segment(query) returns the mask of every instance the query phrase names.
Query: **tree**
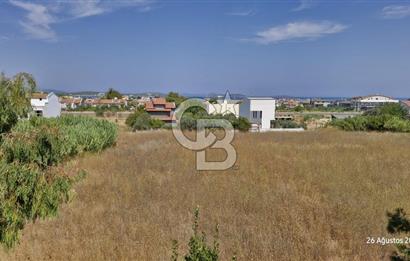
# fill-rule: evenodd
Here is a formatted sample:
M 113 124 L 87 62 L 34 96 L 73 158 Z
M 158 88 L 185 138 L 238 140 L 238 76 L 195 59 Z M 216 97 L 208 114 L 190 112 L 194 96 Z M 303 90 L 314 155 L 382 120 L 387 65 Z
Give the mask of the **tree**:
M 120 99 L 122 98 L 122 94 L 118 91 L 112 88 L 108 88 L 110 89 L 105 93 L 104 98 L 108 99 L 112 99 L 116 98 Z
M 169 92 L 167 96 L 165 97 L 167 102 L 174 102 L 176 106 L 179 106 L 186 98 L 187 97 L 181 96 L 176 92 Z
M 147 113 L 143 113 L 136 118 L 133 126 L 133 130 L 147 130 L 151 129 L 150 121 L 151 119 L 150 115 Z
M 7 132 L 16 124 L 18 119 L 27 117 L 31 109 L 30 99 L 31 95 L 36 89 L 36 83 L 32 75 L 23 72 L 17 74 L 11 78 L 7 78 L 2 72 L 0 75 L 0 133 Z
M 146 113 L 143 107 L 141 105 L 140 107 L 136 107 L 138 108 L 133 112 L 135 113 L 130 114 L 127 118 L 125 124 L 126 122 L 126 125 L 132 128 L 134 125 L 136 120 L 141 114 Z

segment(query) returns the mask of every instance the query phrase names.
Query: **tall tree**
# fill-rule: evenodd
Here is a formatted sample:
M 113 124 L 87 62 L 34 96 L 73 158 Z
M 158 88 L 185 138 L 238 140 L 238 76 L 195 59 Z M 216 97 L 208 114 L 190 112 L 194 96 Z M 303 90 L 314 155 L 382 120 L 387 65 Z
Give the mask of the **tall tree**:
M 0 75 L 0 133 L 9 131 L 19 118 L 27 117 L 31 109 L 30 100 L 31 95 L 36 89 L 36 83 L 32 75 L 23 72 L 17 74 L 11 78 L 6 77 L 3 72 Z

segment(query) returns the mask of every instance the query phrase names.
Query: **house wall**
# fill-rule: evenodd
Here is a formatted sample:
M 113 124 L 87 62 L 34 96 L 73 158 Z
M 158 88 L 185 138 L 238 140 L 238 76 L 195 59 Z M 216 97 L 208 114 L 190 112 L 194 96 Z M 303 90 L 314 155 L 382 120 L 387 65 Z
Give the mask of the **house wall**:
M 245 117 L 252 123 L 260 124 L 261 130 L 267 130 L 271 128 L 271 121 L 275 120 L 276 104 L 275 99 L 264 98 L 246 98 L 240 106 L 240 116 Z M 253 111 L 262 111 L 262 117 L 259 119 L 253 119 Z
M 59 99 L 54 93 L 50 93 L 48 96 L 48 98 L 45 106 L 43 110 L 43 117 L 49 118 L 50 117 L 59 117 L 61 114 L 61 102 L 60 104 Z

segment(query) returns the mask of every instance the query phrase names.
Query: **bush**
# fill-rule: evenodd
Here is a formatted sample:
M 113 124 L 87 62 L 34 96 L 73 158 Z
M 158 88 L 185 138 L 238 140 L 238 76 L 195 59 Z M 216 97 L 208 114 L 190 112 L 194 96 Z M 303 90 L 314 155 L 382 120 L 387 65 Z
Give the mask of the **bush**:
M 408 116 L 408 111 L 402 106 L 398 103 L 389 103 L 374 109 L 370 111 L 365 112 L 364 116 L 379 116 L 383 115 L 394 116 L 399 118 L 404 119 Z
M 69 157 L 85 151 L 97 152 L 115 143 L 117 132 L 116 125 L 107 121 L 84 117 L 66 116 L 53 119 L 37 118 L 18 122 L 9 134 L 5 135 L 0 149 L 3 157 L 0 161 L 0 242 L 7 247 L 11 247 L 18 241 L 19 231 L 23 228 L 25 223 L 29 221 L 56 215 L 60 204 L 69 200 L 69 193 L 74 179 L 52 172 L 49 167 L 57 164 Z
M 135 120 L 133 127 L 133 130 L 147 130 L 151 129 L 150 121 L 151 121 L 150 115 L 146 113 L 142 113 L 142 114 L 138 116 Z
M 131 129 L 134 125 L 137 118 L 142 114 L 146 113 L 143 107 L 139 107 L 133 112 L 135 113 L 130 114 L 127 118 L 125 122 L 127 126 L 131 127 Z
M 274 128 L 299 128 L 302 126 L 293 121 L 287 120 L 276 120 L 272 122 L 274 123 L 273 124 Z
M 4 159 L 7 163 L 16 162 L 24 164 L 29 163 L 34 163 L 43 168 L 57 164 L 69 156 L 73 156 L 84 151 L 97 152 L 105 148 L 114 144 L 117 136 L 116 126 L 108 121 L 93 119 L 88 117 L 64 116 L 64 117 L 53 119 L 37 118 L 33 118 L 28 121 L 21 121 L 12 129 L 11 133 L 7 134 L 1 147 Z
M 239 118 L 236 119 L 236 118 L 231 122 L 234 128 L 234 129 L 238 129 L 240 131 L 245 131 L 243 132 L 249 131 L 250 127 L 251 129 L 251 124 L 248 119 L 243 117 L 239 117 Z
M 406 233 L 406 234 L 410 233 L 410 221 L 407 216 L 405 211 L 401 208 L 397 208 L 393 213 L 387 212 L 388 221 L 387 230 L 389 233 L 394 234 Z M 393 252 L 390 258 L 395 261 L 405 261 L 410 260 L 410 249 L 404 242 L 401 244 L 396 244 L 397 250 Z
M 404 132 L 410 132 L 410 120 L 407 119 L 407 111 L 398 104 L 388 104 L 381 107 L 371 111 L 365 113 L 364 115 L 346 119 L 342 120 L 335 120 L 329 125 L 348 131 L 381 131 Z
M 152 129 L 158 129 L 163 128 L 164 124 L 165 124 L 164 121 L 157 119 L 150 119 L 150 122 L 149 123 Z

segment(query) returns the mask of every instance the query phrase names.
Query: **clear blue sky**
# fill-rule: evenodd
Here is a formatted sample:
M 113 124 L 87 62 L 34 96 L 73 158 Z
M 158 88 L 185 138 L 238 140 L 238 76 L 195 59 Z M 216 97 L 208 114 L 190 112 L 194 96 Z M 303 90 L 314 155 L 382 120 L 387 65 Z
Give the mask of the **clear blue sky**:
M 22 71 L 33 73 L 41 88 L 76 91 L 83 90 L 104 90 L 111 86 L 124 92 L 167 91 L 173 90 L 185 93 L 223 93 L 227 88 L 233 93 L 256 95 L 334 96 L 349 96 L 379 93 L 399 97 L 410 97 L 410 1 L 350 0 L 318 1 L 314 0 L 274 1 L 154 1 L 142 0 L 118 1 L 45 1 L 0 0 L 0 70 L 9 75 Z

